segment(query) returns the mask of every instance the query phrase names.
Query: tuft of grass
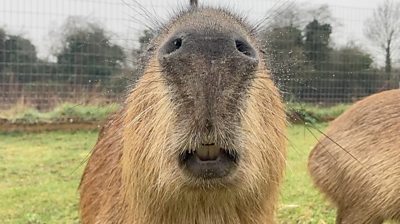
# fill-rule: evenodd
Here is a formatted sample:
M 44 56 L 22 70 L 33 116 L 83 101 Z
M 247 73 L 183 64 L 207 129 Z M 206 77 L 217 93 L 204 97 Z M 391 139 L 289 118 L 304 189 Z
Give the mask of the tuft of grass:
M 316 105 L 299 103 L 286 103 L 286 110 L 288 115 L 292 120 L 300 122 L 313 123 L 327 122 L 332 120 L 341 115 L 344 111 L 348 109 L 350 105 L 346 104 L 339 104 L 332 106 L 328 107 L 324 107 Z
M 119 106 L 118 104 L 96 105 L 82 105 L 69 103 L 65 103 L 56 107 L 52 110 L 47 112 L 41 112 L 35 109 L 27 107 L 20 107 L 12 108 L 6 111 L 0 111 L 0 118 L 7 120 L 13 123 L 31 124 L 42 123 L 78 122 L 85 122 L 102 121 L 106 119 L 110 114 L 118 110 Z
M 83 105 L 69 104 L 67 103 L 55 108 L 56 109 L 49 114 L 53 119 L 66 120 L 74 119 L 75 118 L 81 121 L 99 121 L 104 120 L 112 113 L 118 110 L 119 106 L 118 104 L 96 105 L 87 105 L 81 106 Z
M 1 223 L 25 224 L 30 223 L 34 224 L 49 223 L 79 223 L 78 212 L 78 194 L 77 190 L 84 165 L 82 163 L 87 157 L 97 138 L 97 132 L 87 132 L 80 131 L 74 132 L 17 133 L 5 134 L 0 134 L 0 211 Z M 294 125 L 289 128 L 289 145 L 286 177 L 281 192 L 281 198 L 278 213 L 279 223 L 286 224 L 296 223 L 301 224 L 309 224 L 334 223 L 335 211 L 322 197 L 313 186 L 307 172 L 307 160 L 309 152 L 317 140 L 313 135 L 319 136 L 318 132 L 301 125 Z M 319 129 L 324 130 L 326 125 L 316 125 Z

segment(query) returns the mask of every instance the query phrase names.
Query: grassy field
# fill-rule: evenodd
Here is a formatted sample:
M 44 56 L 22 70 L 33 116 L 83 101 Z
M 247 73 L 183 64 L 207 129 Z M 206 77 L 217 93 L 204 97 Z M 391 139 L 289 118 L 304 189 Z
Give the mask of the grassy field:
M 77 189 L 83 167 L 82 163 L 97 139 L 97 132 L 84 132 L 54 132 L 34 134 L 17 133 L 11 134 L 0 134 L 0 211 L 1 223 L 39 224 L 44 223 L 78 223 L 77 203 L 78 199 Z M 306 163 L 309 152 L 316 141 L 315 137 L 305 128 L 300 125 L 290 127 L 290 142 L 287 174 L 285 183 L 281 193 L 281 201 L 279 211 L 279 217 L 280 223 L 334 223 L 334 209 L 329 206 L 312 186 L 306 170 Z M 322 124 L 321 128 L 326 127 Z

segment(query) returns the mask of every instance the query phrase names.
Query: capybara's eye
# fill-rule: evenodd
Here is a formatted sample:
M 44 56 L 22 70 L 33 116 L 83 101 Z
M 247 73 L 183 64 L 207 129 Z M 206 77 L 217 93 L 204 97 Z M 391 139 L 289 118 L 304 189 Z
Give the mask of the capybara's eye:
M 253 48 L 247 43 L 245 41 L 239 40 L 235 40 L 236 49 L 243 54 L 250 57 L 255 57 L 255 52 Z
M 178 38 L 174 40 L 173 43 L 176 49 L 176 50 L 180 48 L 182 44 L 182 39 L 180 38 Z
M 173 39 L 167 43 L 165 47 L 164 46 L 165 52 L 166 54 L 170 54 L 177 50 L 181 48 L 183 40 L 181 39 L 183 38 L 175 38 Z

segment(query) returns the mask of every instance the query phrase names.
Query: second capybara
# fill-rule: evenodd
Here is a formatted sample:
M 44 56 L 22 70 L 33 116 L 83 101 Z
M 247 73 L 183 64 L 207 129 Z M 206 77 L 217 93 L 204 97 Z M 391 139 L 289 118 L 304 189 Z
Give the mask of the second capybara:
M 337 213 L 336 224 L 379 224 L 387 220 L 400 220 L 400 89 L 375 94 L 356 103 L 343 114 L 333 121 L 325 135 L 315 147 L 310 154 L 308 167 L 314 183 L 337 207 Z

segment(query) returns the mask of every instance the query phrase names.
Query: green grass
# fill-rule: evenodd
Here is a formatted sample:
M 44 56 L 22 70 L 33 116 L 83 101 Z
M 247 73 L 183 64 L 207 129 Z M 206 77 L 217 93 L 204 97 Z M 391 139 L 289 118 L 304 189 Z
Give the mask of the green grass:
M 97 138 L 97 132 L 80 132 L 71 133 L 65 132 L 55 132 L 32 134 L 17 133 L 9 134 L 0 134 L 0 211 L 1 223 L 33 224 L 50 223 L 78 223 L 77 203 L 78 199 L 77 188 L 83 168 L 81 164 L 93 146 Z M 334 217 L 334 209 L 329 206 L 312 186 L 310 179 L 307 174 L 306 167 L 308 154 L 316 140 L 304 126 L 296 125 L 289 128 L 290 142 L 286 180 L 281 193 L 281 200 L 278 217 L 281 223 L 333 223 Z M 319 127 L 324 129 L 325 125 Z
M 324 122 L 329 121 L 334 119 L 340 115 L 347 109 L 348 109 L 350 105 L 346 104 L 339 104 L 332 106 L 328 107 L 324 107 L 316 105 L 299 103 L 287 103 L 286 105 L 286 109 L 289 116 L 290 117 L 294 115 L 300 116 L 303 121 L 311 123 Z
M 58 223 L 78 223 L 77 204 L 77 188 L 82 169 L 81 162 L 85 157 L 93 146 L 97 137 L 97 133 L 93 132 L 77 132 L 73 133 L 51 132 L 50 133 L 32 134 L 0 134 L 0 211 L 1 223 L 21 223 L 25 224 Z
M 0 119 L 5 119 L 13 123 L 24 124 L 48 123 L 73 122 L 83 122 L 102 121 L 112 113 L 118 110 L 119 106 L 118 104 L 95 105 L 85 105 L 69 103 L 64 103 L 47 112 L 42 112 L 27 106 L 18 104 L 8 110 L 0 111 Z M 297 103 L 287 103 L 286 106 L 287 114 L 291 117 L 296 117 L 300 119 L 300 124 L 304 121 L 313 123 L 330 121 L 338 116 L 346 110 L 350 106 L 345 104 L 339 104 L 334 106 L 326 107 L 317 106 L 317 105 Z
M 288 224 L 297 223 L 313 223 L 317 224 L 330 223 L 334 223 L 335 217 L 335 210 L 323 198 L 317 190 L 313 186 L 307 170 L 307 162 L 309 153 L 318 140 L 315 138 L 320 136 L 317 131 L 312 128 L 308 128 L 301 125 L 293 125 L 289 130 L 289 149 L 285 183 L 281 191 L 281 201 L 278 216 L 280 223 Z M 325 129 L 326 125 L 317 124 L 316 127 L 321 130 Z

